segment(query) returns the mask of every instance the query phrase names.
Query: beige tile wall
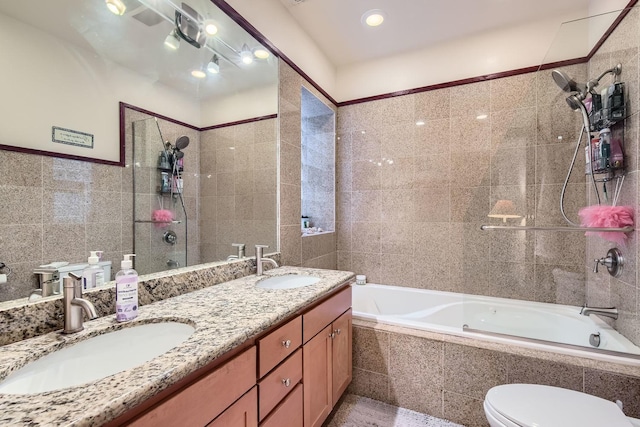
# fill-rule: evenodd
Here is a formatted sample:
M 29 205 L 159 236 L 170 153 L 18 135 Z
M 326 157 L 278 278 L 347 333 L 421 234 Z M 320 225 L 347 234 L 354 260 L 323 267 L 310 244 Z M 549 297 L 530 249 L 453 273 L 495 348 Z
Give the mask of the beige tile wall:
M 546 71 L 342 107 L 338 111 L 337 169 L 338 196 L 337 215 L 338 268 L 366 274 L 371 282 L 574 305 L 615 305 L 622 313 L 615 326 L 635 343 L 640 344 L 640 304 L 637 275 L 637 232 L 631 233 L 627 246 L 621 248 L 627 262 L 622 277 L 615 279 L 602 272 L 593 274 L 593 259 L 603 257 L 612 245 L 599 237 L 585 238 L 581 233 L 533 232 L 480 232 L 479 224 L 501 224 L 500 220 L 486 217 L 498 199 L 511 199 L 522 219 L 508 219 L 506 225 L 566 226 L 558 207 L 562 187 L 579 133 L 580 117 L 565 104 L 566 94 L 560 91 Z M 620 203 L 638 207 L 638 56 L 640 11 L 632 10 L 589 63 L 563 67 L 577 82 L 584 82 L 619 62 L 623 64 L 621 79 L 627 84 L 629 113 L 625 126 L 626 176 Z M 570 219 L 578 222 L 577 210 L 595 201 L 583 172 L 582 150 L 568 184 L 564 205 Z M 418 120 L 426 125 L 416 126 Z
M 610 400 L 622 400 L 627 415 L 636 417 L 640 416 L 640 404 L 638 397 L 640 378 L 636 368 L 620 371 L 578 358 L 526 350 L 516 351 L 507 347 L 501 351 L 497 345 L 478 346 L 479 342 L 404 328 L 378 326 L 368 323 L 353 325 L 353 381 L 349 387 L 349 392 L 456 422 L 469 427 L 489 427 L 482 407 L 485 394 L 493 386 L 512 383 L 544 384 L 580 391 Z
M 280 84 L 279 95 L 280 142 L 280 249 L 283 264 L 320 268 L 335 269 L 337 265 L 336 250 L 336 233 L 302 236 L 301 229 L 301 137 L 302 124 L 301 105 L 301 90 L 303 86 L 325 104 L 337 112 L 336 108 L 320 93 L 306 82 L 304 78 L 284 62 L 280 60 L 279 73 Z
M 255 256 L 255 244 L 270 245 L 268 252 L 277 251 L 277 118 L 258 121 L 219 128 L 202 132 L 200 188 L 201 198 L 200 240 L 203 259 L 223 259 L 238 252 L 231 243 L 245 243 L 246 256 Z

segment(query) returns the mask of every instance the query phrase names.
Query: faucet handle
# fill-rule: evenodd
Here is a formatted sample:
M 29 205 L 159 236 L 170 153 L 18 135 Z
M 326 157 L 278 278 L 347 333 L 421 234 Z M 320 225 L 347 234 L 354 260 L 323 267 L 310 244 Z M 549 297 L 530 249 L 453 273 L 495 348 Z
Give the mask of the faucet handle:
M 233 248 L 234 247 L 243 248 L 245 247 L 245 244 L 243 243 L 232 243 Z
M 255 245 L 255 248 L 269 248 L 269 245 Z
M 69 272 L 67 277 L 63 278 L 63 288 L 68 289 L 73 289 L 73 295 L 77 298 L 82 297 L 82 277 L 73 272 Z

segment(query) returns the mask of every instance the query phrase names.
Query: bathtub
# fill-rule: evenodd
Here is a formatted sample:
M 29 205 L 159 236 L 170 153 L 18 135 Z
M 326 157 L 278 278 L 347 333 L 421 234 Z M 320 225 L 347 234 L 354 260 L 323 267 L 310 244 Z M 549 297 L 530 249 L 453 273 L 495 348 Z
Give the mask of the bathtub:
M 353 297 L 353 318 L 430 331 L 510 343 L 532 348 L 551 350 L 557 352 L 611 361 L 640 365 L 640 348 L 595 316 L 584 316 L 580 314 L 580 307 L 454 293 L 374 284 L 352 285 Z M 597 347 L 590 343 L 590 338 L 599 333 L 599 343 Z

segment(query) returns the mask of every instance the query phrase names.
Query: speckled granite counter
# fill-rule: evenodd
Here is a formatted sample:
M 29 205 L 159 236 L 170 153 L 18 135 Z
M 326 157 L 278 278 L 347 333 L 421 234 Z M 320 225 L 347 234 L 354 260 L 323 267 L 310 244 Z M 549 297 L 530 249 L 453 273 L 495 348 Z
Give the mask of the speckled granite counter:
M 68 336 L 55 332 L 0 347 L 0 379 L 26 363 L 67 344 L 109 331 L 142 323 L 165 321 L 179 321 L 192 324 L 196 329 L 193 335 L 179 346 L 141 366 L 83 386 L 34 395 L 0 395 L 0 425 L 59 426 L 98 426 L 122 414 L 238 345 L 266 330 L 273 325 L 320 298 L 346 281 L 353 279 L 355 274 L 348 272 L 292 267 L 283 267 L 266 272 L 266 276 L 289 274 L 308 274 L 324 279 L 317 284 L 295 289 L 267 290 L 256 287 L 257 277 L 252 275 L 178 296 L 141 307 L 139 316 L 134 322 L 118 324 L 112 315 L 86 322 L 84 331 Z

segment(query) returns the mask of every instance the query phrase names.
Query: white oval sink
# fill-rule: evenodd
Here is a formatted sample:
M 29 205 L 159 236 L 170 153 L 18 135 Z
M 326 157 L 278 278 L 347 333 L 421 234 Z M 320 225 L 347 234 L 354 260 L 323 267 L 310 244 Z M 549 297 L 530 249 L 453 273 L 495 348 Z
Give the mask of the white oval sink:
M 263 279 L 258 282 L 257 287 L 265 289 L 292 289 L 311 285 L 319 282 L 321 279 L 317 277 L 305 275 L 298 275 L 292 274 L 290 275 L 274 276 Z
M 13 373 L 0 383 L 0 393 L 11 394 L 36 394 L 76 386 L 101 379 L 114 374 L 139 366 L 152 359 L 165 353 L 183 342 L 196 330 L 188 324 L 173 322 L 164 322 L 162 323 L 143 324 L 96 336 L 53 352 L 26 365 Z

